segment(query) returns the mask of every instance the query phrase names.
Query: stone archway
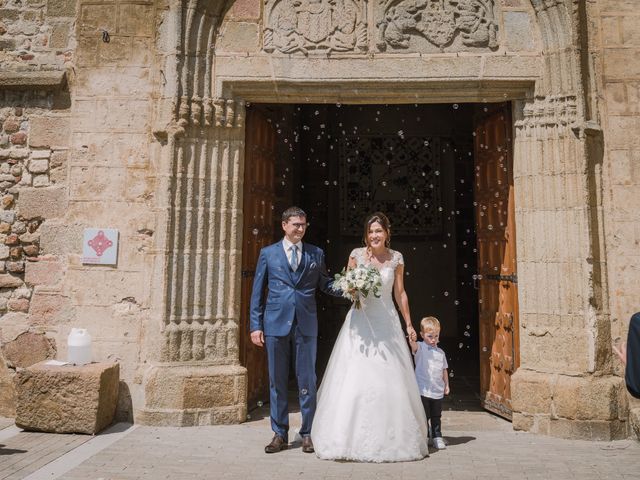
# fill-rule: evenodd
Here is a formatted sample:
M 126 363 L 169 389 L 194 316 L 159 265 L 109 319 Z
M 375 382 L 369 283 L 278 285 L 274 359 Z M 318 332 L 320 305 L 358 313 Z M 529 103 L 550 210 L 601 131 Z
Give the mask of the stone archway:
M 158 334 L 150 333 L 148 343 L 155 363 L 145 378 L 145 407 L 141 416 L 146 423 L 183 425 L 242 421 L 246 415 L 245 373 L 238 363 L 239 262 L 242 221 L 241 209 L 244 127 L 244 101 L 290 101 L 310 95 L 332 101 L 364 102 L 367 98 L 382 98 L 405 103 L 415 96 L 436 101 L 506 97 L 519 100 L 515 113 L 515 174 L 518 239 L 518 260 L 521 289 L 521 367 L 513 378 L 514 428 L 567 437 L 614 438 L 625 435 L 625 403 L 620 379 L 613 376 L 608 360 L 610 339 L 599 188 L 601 131 L 591 105 L 590 66 L 586 57 L 586 18 L 584 2 L 569 0 L 531 0 L 541 38 L 540 61 L 543 69 L 533 77 L 501 76 L 490 70 L 481 79 L 428 77 L 404 84 L 402 89 L 389 92 L 389 80 L 322 79 L 300 82 L 294 78 L 262 79 L 220 77 L 214 67 L 217 30 L 233 2 L 196 0 L 172 3 L 165 13 L 165 24 L 157 44 L 164 46 L 160 60 L 166 80 L 157 101 L 155 134 L 160 144 L 161 174 L 159 194 L 165 222 L 154 269 L 155 315 L 161 325 Z M 346 95 L 344 86 L 359 93 Z

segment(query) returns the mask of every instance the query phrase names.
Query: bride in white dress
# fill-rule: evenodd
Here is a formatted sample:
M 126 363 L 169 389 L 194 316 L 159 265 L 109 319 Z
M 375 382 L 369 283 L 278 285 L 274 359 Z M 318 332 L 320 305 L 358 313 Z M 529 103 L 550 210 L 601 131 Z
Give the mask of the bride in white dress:
M 390 234 L 389 222 L 385 214 L 375 213 L 365 222 L 365 239 L 367 247 L 354 249 L 350 256 L 348 266 L 371 265 L 379 269 L 382 279 L 382 291 L 379 299 L 371 295 L 361 300 L 361 309 L 351 308 L 336 340 L 318 395 L 318 402 L 311 433 L 317 456 L 323 459 L 337 459 L 371 462 L 388 462 L 418 460 L 428 455 L 426 420 L 415 377 L 410 353 L 392 298 L 394 294 L 407 327 L 407 333 L 416 335 L 411 323 L 408 301 L 403 285 L 404 265 L 402 253 L 388 249 Z

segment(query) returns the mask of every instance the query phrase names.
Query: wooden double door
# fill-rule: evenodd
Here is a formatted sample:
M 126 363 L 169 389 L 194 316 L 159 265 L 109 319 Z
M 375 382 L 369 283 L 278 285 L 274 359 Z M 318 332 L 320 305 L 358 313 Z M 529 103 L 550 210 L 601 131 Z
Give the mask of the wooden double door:
M 510 379 L 519 364 L 518 329 L 518 311 L 513 180 L 510 103 L 480 109 L 474 120 L 474 157 L 475 177 L 474 190 L 478 269 L 473 278 L 474 284 L 478 290 L 480 373 L 479 391 L 483 407 L 504 417 L 511 418 L 511 402 Z M 275 240 L 280 233 L 274 213 L 275 199 L 275 173 L 278 137 L 276 129 L 264 112 L 257 108 L 250 108 L 247 113 L 245 157 L 243 249 L 242 254 L 242 313 L 240 331 L 240 356 L 242 364 L 248 369 L 248 402 L 250 410 L 259 402 L 268 400 L 268 378 L 265 352 L 249 342 L 249 306 L 255 266 L 260 249 Z
M 484 408 L 511 420 L 512 411 L 510 382 L 511 376 L 519 366 L 518 307 L 516 255 L 516 240 L 511 122 L 510 104 L 506 103 L 482 110 L 475 118 L 474 141 L 475 182 L 474 187 L 477 245 L 477 273 L 474 277 L 474 283 L 478 290 L 480 368 L 480 396 Z

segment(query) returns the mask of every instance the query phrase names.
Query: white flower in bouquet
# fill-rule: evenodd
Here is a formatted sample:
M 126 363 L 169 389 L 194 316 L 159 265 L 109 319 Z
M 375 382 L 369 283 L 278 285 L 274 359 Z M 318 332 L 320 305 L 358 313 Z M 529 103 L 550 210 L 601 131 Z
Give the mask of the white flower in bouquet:
M 336 274 L 334 278 L 333 289 L 342 292 L 342 296 L 349 299 L 354 302 L 357 309 L 361 308 L 360 296 L 367 297 L 369 293 L 373 293 L 374 297 L 379 298 L 382 281 L 380 273 L 374 266 L 364 266 L 360 265 L 347 271 L 343 270 L 340 274 Z

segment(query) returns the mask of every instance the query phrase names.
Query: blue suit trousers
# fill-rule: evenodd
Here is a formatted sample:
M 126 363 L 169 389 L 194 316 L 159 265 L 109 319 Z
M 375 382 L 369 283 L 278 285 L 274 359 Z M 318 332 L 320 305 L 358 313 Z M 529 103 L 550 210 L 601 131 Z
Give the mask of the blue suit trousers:
M 302 420 L 302 424 L 299 434 L 303 436 L 309 436 L 316 407 L 317 380 L 315 370 L 317 347 L 317 337 L 303 335 L 300 330 L 295 319 L 288 336 L 265 336 L 265 341 L 268 359 L 270 386 L 270 413 L 272 430 L 288 441 L 289 420 L 288 397 L 288 381 L 291 358 L 295 357 L 295 371 L 297 380 L 299 401 Z

